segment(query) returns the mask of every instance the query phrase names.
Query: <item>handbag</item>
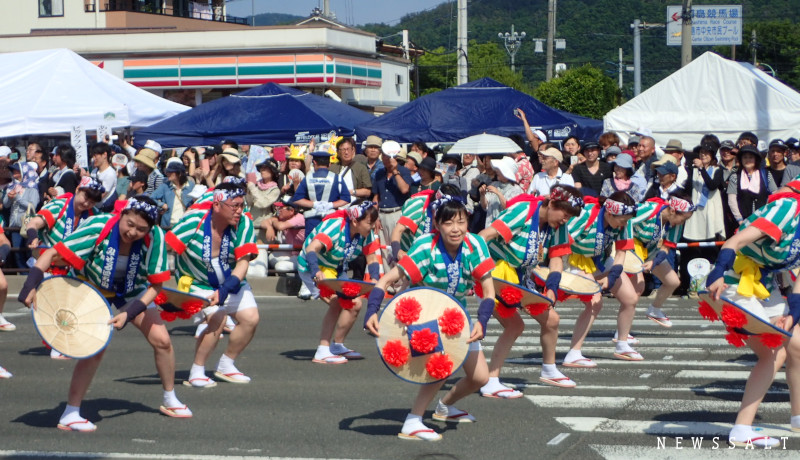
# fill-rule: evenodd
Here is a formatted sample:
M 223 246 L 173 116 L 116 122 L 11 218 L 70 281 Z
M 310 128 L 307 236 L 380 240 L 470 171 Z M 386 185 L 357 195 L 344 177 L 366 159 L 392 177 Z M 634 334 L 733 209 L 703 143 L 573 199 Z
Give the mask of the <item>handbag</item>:
M 35 209 L 31 203 L 28 203 L 27 208 L 21 219 L 20 232 L 23 236 L 27 230 L 28 224 L 31 220 L 33 218 L 37 215 Z

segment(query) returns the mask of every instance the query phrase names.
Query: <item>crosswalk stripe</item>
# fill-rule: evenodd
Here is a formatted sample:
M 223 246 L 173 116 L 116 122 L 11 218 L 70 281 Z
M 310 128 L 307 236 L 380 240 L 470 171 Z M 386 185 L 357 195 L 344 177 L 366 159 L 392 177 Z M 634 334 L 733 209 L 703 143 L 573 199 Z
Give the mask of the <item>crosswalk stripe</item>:
M 537 406 L 544 408 L 577 409 L 596 411 L 602 409 L 619 409 L 624 408 L 628 411 L 641 412 L 663 411 L 676 412 L 686 411 L 691 412 L 701 411 L 710 413 L 715 412 L 723 412 L 727 413 L 739 411 L 740 401 L 711 400 L 701 399 L 664 399 L 609 396 L 610 397 L 596 396 L 526 395 L 527 399 Z M 762 402 L 759 407 L 759 412 L 783 412 L 786 408 L 786 402 Z
M 599 417 L 556 417 L 555 421 L 576 432 L 627 433 L 640 433 L 652 435 L 679 436 L 719 436 L 726 439 L 731 428 L 731 424 L 720 422 L 676 421 L 666 421 L 648 420 L 644 421 L 632 420 L 623 420 Z M 755 426 L 763 429 L 757 433 L 779 438 L 793 435 L 789 424 L 759 424 Z M 655 441 L 654 440 L 653 447 L 655 451 Z M 648 458 L 647 454 L 642 458 Z
M 612 355 L 611 350 L 607 350 L 608 359 L 597 359 L 598 368 L 607 367 L 628 367 L 645 368 L 652 366 L 659 369 L 672 368 L 689 368 L 699 366 L 708 368 L 751 367 L 755 366 L 755 361 L 733 361 L 729 362 L 715 361 L 677 360 L 672 360 L 668 361 L 660 360 L 629 361 L 610 358 Z M 542 365 L 542 358 L 510 358 L 506 360 L 506 364 L 521 364 Z M 704 378 L 710 378 L 708 371 L 699 371 L 706 373 Z M 503 372 L 511 371 L 515 368 L 504 368 Z M 557 365 L 562 363 L 558 360 Z

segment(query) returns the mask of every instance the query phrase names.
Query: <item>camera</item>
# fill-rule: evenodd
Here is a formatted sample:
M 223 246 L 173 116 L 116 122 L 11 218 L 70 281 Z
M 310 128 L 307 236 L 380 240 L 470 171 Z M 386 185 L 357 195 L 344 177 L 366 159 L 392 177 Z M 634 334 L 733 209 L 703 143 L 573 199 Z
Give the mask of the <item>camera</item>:
M 485 185 L 486 186 L 490 185 L 492 181 L 489 175 L 483 174 L 479 174 L 473 181 L 472 186 L 469 191 L 469 195 L 472 200 L 476 202 L 480 201 L 480 188 Z

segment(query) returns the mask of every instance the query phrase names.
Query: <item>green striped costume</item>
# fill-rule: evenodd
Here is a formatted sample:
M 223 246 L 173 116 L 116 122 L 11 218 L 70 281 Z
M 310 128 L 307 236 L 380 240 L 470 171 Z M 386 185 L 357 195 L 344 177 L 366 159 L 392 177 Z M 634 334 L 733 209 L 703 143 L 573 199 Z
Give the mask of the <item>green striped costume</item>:
M 403 251 L 407 252 L 415 239 L 426 233 L 430 233 L 433 229 L 433 221 L 429 222 L 429 216 L 428 212 L 429 206 L 434 199 L 432 191 L 426 191 L 411 196 L 403 205 L 400 218 L 397 223 L 404 225 L 409 230 L 403 232 L 400 243 Z M 429 232 L 425 231 L 427 225 Z
M 308 272 L 309 268 L 305 257 L 308 248 L 313 241 L 318 240 L 323 244 L 323 250 L 318 253 L 318 261 L 320 268 L 325 267 L 337 270 L 340 265 L 345 265 L 361 254 L 370 254 L 376 251 L 379 244 L 372 230 L 365 239 L 358 234 L 353 237 L 350 256 L 345 260 L 345 251 L 350 231 L 350 223 L 348 217 L 333 217 L 335 218 L 324 219 L 306 238 L 298 260 L 298 269 L 302 272 Z
M 211 188 L 201 194 L 199 198 L 192 203 L 189 208 L 190 210 L 201 209 L 206 210 L 210 208 L 213 203 L 214 188 Z M 249 207 L 246 199 L 245 201 L 243 210 L 243 214 L 249 213 Z
M 595 257 L 595 245 L 597 237 L 597 221 L 601 209 L 594 210 L 602 205 L 594 203 L 588 203 L 582 210 L 580 215 L 575 217 L 571 218 L 567 224 L 568 230 L 573 240 L 571 247 L 573 253 L 589 257 Z M 632 237 L 633 233 L 631 218 L 623 229 L 614 229 L 610 227 L 605 228 L 605 232 L 602 252 L 603 258 L 607 257 L 610 253 L 610 244 L 614 242 L 617 251 L 624 250 L 633 250 L 634 246 Z
M 179 277 L 187 276 L 192 278 L 192 289 L 214 290 L 218 287 L 211 286 L 208 275 L 209 269 L 203 258 L 204 225 L 212 216 L 212 210 L 194 209 L 186 213 L 178 224 L 169 231 L 166 236 L 166 242 L 178 255 L 176 262 L 176 267 Z M 234 236 L 231 240 L 228 253 L 219 257 L 228 257 L 228 263 L 233 267 L 237 261 L 243 257 L 258 254 L 252 219 L 242 214 Z M 225 280 L 219 280 L 220 284 Z
M 738 255 L 744 255 L 766 270 L 785 269 L 784 265 L 793 253 L 800 251 L 800 239 L 795 238 L 800 221 L 798 200 L 791 198 L 780 198 L 758 209 L 740 225 L 739 231 L 751 226 L 755 227 L 764 232 L 766 236 L 746 245 L 738 251 Z M 739 275 L 732 270 L 728 270 L 724 276 L 726 284 L 738 284 Z M 772 276 L 768 276 L 766 280 L 762 278 L 762 282 L 768 290 L 772 290 Z M 792 265 L 796 267 L 800 262 L 796 262 Z M 796 259 L 800 261 L 800 255 Z
M 56 243 L 54 247 L 60 256 L 84 277 L 96 286 L 100 286 L 105 257 L 108 252 L 110 239 L 106 237 L 98 241 L 99 236 L 108 223 L 116 216 L 112 214 L 102 214 L 89 218 L 61 242 Z M 142 254 L 132 290 L 125 293 L 125 299 L 137 298 L 150 284 L 166 282 L 170 276 L 167 259 L 164 231 L 156 225 L 151 230 L 144 238 L 141 250 Z M 105 295 L 114 294 L 105 291 Z
M 682 224 L 676 227 L 666 224 L 661 217 L 661 212 L 669 205 L 652 201 L 645 201 L 638 204 L 637 213 L 631 220 L 633 227 L 633 234 L 635 239 L 641 242 L 650 255 L 653 255 L 659 244 L 662 240 L 664 246 L 670 248 L 676 248 L 677 244 L 682 236 L 684 225 Z M 660 236 L 657 240 L 654 235 L 658 229 L 661 225 Z
M 43 245 L 51 247 L 65 238 L 67 231 L 67 207 L 73 205 L 73 196 L 62 196 L 45 203 L 37 214 L 38 216 L 42 217 L 45 222 L 46 226 L 39 231 L 39 238 Z M 76 219 L 80 222 L 80 217 L 75 215 Z M 91 209 L 88 216 L 92 215 Z
M 511 267 L 518 268 L 525 262 L 531 227 L 535 216 L 539 211 L 542 201 L 523 201 L 514 204 L 503 211 L 491 225 L 499 234 L 501 238 L 494 238 L 487 244 L 491 255 L 496 260 L 506 260 Z M 543 231 L 539 231 L 539 247 L 532 256 L 531 266 L 536 266 L 549 256 L 558 257 L 570 254 L 570 238 L 565 224 L 554 231 L 548 227 Z
M 440 236 L 436 234 L 426 234 L 415 240 L 407 255 L 398 262 L 398 267 L 409 279 L 411 284 L 439 289 L 447 292 L 448 286 L 447 266 L 438 242 Z M 488 247 L 482 238 L 474 234 L 468 233 L 461 247 L 461 271 L 458 284 L 453 295 L 456 299 L 465 304 L 466 291 L 495 268 L 495 264 L 489 253 Z

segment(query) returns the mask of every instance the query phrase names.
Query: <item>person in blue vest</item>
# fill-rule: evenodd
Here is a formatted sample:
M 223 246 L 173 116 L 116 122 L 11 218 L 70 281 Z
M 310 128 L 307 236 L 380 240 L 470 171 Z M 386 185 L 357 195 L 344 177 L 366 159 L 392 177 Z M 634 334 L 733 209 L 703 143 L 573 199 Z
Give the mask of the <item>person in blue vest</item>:
M 308 209 L 304 212 L 305 220 L 305 230 L 307 236 L 320 223 L 323 218 L 338 208 L 348 205 L 351 201 L 351 197 L 346 185 L 340 177 L 328 169 L 330 164 L 331 156 L 327 151 L 316 151 L 311 154 L 313 159 L 314 172 L 306 175 L 304 179 L 297 188 L 291 200 L 296 206 Z

